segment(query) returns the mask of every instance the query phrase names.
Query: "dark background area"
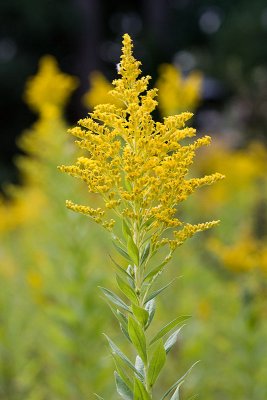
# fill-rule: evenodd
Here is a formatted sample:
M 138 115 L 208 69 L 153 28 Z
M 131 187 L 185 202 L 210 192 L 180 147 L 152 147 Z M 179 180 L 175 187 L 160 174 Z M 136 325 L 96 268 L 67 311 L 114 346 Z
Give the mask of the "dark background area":
M 70 124 L 86 113 L 81 104 L 81 96 L 88 88 L 88 76 L 91 70 L 99 69 L 110 79 L 116 76 L 116 64 L 119 60 L 122 34 L 128 32 L 134 40 L 136 58 L 142 60 L 142 71 L 156 77 L 158 65 L 164 62 L 174 62 L 180 66 L 185 74 L 195 68 L 202 70 L 205 76 L 202 96 L 203 100 L 199 112 L 200 117 L 195 119 L 202 129 L 221 131 L 225 123 L 242 131 L 242 139 L 239 146 L 251 139 L 259 138 L 265 140 L 267 131 L 267 0 L 252 1 L 248 0 L 148 0 L 128 1 L 102 0 L 0 0 L 0 85 L 1 89 L 0 104 L 1 131 L 0 166 L 0 182 L 16 181 L 16 172 L 12 159 L 17 152 L 16 139 L 22 131 L 31 125 L 35 117 L 23 102 L 24 85 L 28 77 L 36 73 L 39 59 L 43 54 L 51 54 L 56 57 L 62 71 L 80 77 L 80 88 L 75 92 L 67 111 L 67 118 Z

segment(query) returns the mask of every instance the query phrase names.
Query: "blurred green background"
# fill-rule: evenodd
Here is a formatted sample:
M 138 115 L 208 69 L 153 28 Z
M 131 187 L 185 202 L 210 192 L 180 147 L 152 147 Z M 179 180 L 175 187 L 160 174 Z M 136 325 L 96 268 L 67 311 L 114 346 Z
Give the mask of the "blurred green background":
M 87 113 L 94 104 L 105 100 L 109 84 L 116 75 L 116 65 L 119 60 L 122 34 L 128 32 L 134 40 L 136 58 L 141 60 L 143 73 L 153 75 L 152 84 L 160 87 L 159 110 L 154 118 L 160 118 L 169 113 L 191 110 L 195 113 L 193 124 L 200 134 L 211 134 L 214 143 L 205 151 L 200 152 L 191 173 L 196 176 L 217 171 L 226 174 L 225 182 L 198 191 L 179 211 L 185 221 L 198 222 L 218 218 L 222 220 L 220 227 L 190 240 L 179 249 L 162 279 L 180 277 L 162 298 L 158 312 L 159 326 L 180 314 L 192 314 L 192 320 L 185 329 L 160 384 L 161 391 L 198 359 L 202 360 L 190 376 L 183 392 L 184 399 L 197 392 L 202 400 L 266 400 L 267 396 L 267 317 L 267 166 L 267 5 L 265 1 L 148 0 L 127 2 L 88 0 L 1 0 L 0 5 L 0 43 L 1 127 L 0 176 L 2 195 L 0 205 L 0 400 L 70 400 L 91 399 L 95 391 L 107 399 L 115 399 L 112 362 L 102 332 L 107 332 L 120 343 L 121 338 L 114 320 L 96 286 L 113 286 L 113 270 L 110 265 L 109 254 L 113 254 L 109 238 L 101 229 L 82 216 L 76 215 L 65 209 L 65 199 L 79 199 L 83 203 L 97 201 L 85 192 L 85 188 L 57 171 L 56 166 L 74 161 L 77 152 L 66 132 L 67 128 Z M 48 53 L 56 58 L 41 58 Z

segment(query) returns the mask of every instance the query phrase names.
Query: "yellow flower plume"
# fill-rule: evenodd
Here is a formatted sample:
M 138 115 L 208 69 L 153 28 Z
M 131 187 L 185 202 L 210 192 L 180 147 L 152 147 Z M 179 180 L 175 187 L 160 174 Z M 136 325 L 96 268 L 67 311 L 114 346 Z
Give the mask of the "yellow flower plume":
M 25 100 L 32 110 L 42 114 L 45 112 L 56 113 L 60 113 L 64 108 L 68 99 L 69 94 L 78 86 L 78 80 L 72 76 L 63 73 L 59 70 L 56 59 L 53 56 L 47 55 L 42 57 L 39 63 L 39 69 L 38 74 L 30 78 L 27 82 L 25 92 Z
M 68 131 L 78 139 L 76 144 L 87 151 L 87 156 L 79 157 L 75 165 L 59 167 L 61 170 L 84 181 L 90 192 L 100 194 L 103 202 L 99 208 L 78 205 L 67 200 L 67 207 L 88 216 L 111 231 L 116 221 L 108 216 L 112 212 L 121 218 L 125 218 L 131 230 L 134 224 L 146 228 L 151 235 L 155 247 L 169 243 L 172 250 L 197 232 L 207 229 L 219 222 L 215 221 L 194 225 L 184 223 L 175 217 L 177 206 L 199 187 L 210 184 L 224 177 L 218 173 L 200 178 L 186 179 L 189 168 L 192 163 L 197 149 L 210 143 L 210 137 L 206 136 L 186 145 L 180 144 L 183 139 L 195 136 L 195 129 L 185 126 L 186 121 L 193 115 L 188 112 L 165 118 L 163 122 L 155 122 L 151 114 L 157 105 L 156 97 L 157 89 L 147 90 L 150 76 L 139 77 L 141 63 L 134 58 L 132 52 L 132 40 L 127 33 L 123 37 L 122 55 L 118 71 L 120 78 L 113 81 L 114 89 L 109 93 L 121 102 L 121 106 L 110 104 L 99 104 L 88 117 L 79 121 L 79 126 Z M 174 233 L 173 239 L 162 238 L 162 233 L 170 227 L 179 228 Z

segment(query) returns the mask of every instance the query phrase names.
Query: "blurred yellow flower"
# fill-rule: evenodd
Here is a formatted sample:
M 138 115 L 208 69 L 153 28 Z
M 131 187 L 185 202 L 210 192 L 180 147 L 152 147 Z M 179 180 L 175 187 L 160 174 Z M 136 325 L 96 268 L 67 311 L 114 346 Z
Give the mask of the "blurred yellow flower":
M 39 64 L 39 69 L 38 74 L 28 80 L 25 91 L 25 100 L 30 107 L 35 111 L 42 114 L 49 118 L 49 114 L 60 113 L 65 106 L 70 93 L 77 87 L 78 79 L 63 73 L 59 70 L 57 62 L 53 56 L 48 55 L 41 58 Z
M 219 259 L 225 267 L 233 272 L 237 273 L 255 271 L 259 271 L 263 273 L 267 273 L 267 248 L 266 246 L 267 242 L 266 238 L 261 240 L 256 238 L 249 232 L 243 232 L 238 240 L 230 245 L 226 245 L 222 243 L 217 239 L 213 239 L 209 241 L 209 247 L 211 250 Z
M 84 96 L 83 101 L 84 105 L 90 109 L 92 109 L 99 104 L 103 104 L 108 103 L 114 104 L 118 106 L 122 106 L 122 103 L 110 94 L 110 92 L 113 88 L 112 84 L 108 81 L 102 73 L 98 71 L 93 71 L 90 75 L 89 79 L 90 85 L 88 92 Z
M 255 195 L 255 188 L 261 180 L 266 179 L 267 154 L 267 150 L 263 144 L 258 142 L 251 143 L 247 148 L 239 149 L 234 149 L 228 148 L 220 142 L 214 145 L 212 151 L 207 150 L 198 157 L 198 168 L 203 174 L 218 169 L 227 176 L 227 180 L 221 184 L 214 186 L 208 190 L 198 194 L 202 207 L 207 208 L 208 212 L 212 208 L 219 208 L 228 201 L 233 199 L 239 194 L 246 193 L 246 198 L 252 190 Z
M 159 90 L 159 110 L 163 116 L 172 115 L 182 112 L 195 110 L 199 104 L 201 97 L 201 90 L 203 79 L 202 74 L 197 71 L 193 71 L 183 78 L 182 72 L 177 68 L 171 64 L 162 64 L 159 69 L 159 77 L 156 83 L 156 86 Z
M 62 73 L 58 68 L 56 61 L 52 56 L 45 56 L 40 60 L 39 69 L 37 75 L 30 78 L 26 85 L 25 98 L 29 106 L 40 114 L 39 118 L 32 128 L 24 132 L 18 140 L 18 146 L 23 150 L 26 155 L 17 156 L 15 162 L 19 171 L 22 185 L 10 185 L 5 188 L 5 192 L 7 199 L 0 198 L 0 232 L 7 232 L 35 219 L 40 214 L 40 210 L 45 208 L 47 201 L 46 194 L 43 188 L 48 180 L 47 171 L 50 167 L 51 159 L 58 159 L 59 151 L 63 150 L 63 141 L 66 141 L 64 135 L 60 136 L 60 131 L 64 131 L 66 127 L 62 118 L 63 108 L 67 102 L 71 93 L 77 86 L 77 79 Z

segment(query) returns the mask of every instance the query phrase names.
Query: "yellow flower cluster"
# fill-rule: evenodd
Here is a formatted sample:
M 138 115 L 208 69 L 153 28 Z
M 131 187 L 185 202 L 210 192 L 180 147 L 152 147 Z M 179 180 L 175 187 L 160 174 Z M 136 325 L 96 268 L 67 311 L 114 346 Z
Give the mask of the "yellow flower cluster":
M 55 113 L 57 114 L 61 112 L 66 104 L 69 94 L 77 87 L 78 81 L 77 79 L 61 72 L 58 68 L 57 63 L 53 56 L 48 55 L 41 58 L 39 65 L 39 71 L 37 75 L 28 80 L 25 91 L 25 100 L 30 107 L 35 111 L 41 114 L 45 113 L 48 116 Z
M 160 66 L 159 72 L 160 74 L 156 84 L 159 90 L 159 107 L 160 111 L 163 116 L 176 114 L 185 111 L 194 110 L 198 105 L 200 101 L 201 89 L 203 78 L 201 73 L 196 71 L 191 72 L 187 77 L 183 77 L 181 71 L 171 64 L 164 64 Z
M 91 192 L 100 194 L 104 202 L 103 206 L 95 209 L 85 206 L 80 206 L 68 201 L 67 206 L 72 210 L 84 213 L 111 230 L 115 220 L 106 218 L 110 208 L 121 218 L 126 218 L 129 225 L 136 224 L 140 227 L 146 226 L 151 233 L 155 245 L 169 244 L 172 250 L 197 232 L 210 228 L 219 221 L 215 221 L 195 225 L 185 224 L 176 217 L 177 205 L 186 199 L 197 188 L 204 185 L 209 185 L 223 177 L 221 174 L 217 173 L 201 178 L 186 179 L 189 168 L 192 163 L 197 149 L 210 143 L 210 138 L 206 136 L 186 145 L 180 143 L 183 139 L 192 137 L 196 134 L 193 128 L 185 127 L 186 121 L 191 118 L 192 114 L 188 112 L 165 118 L 163 122 L 155 122 L 151 114 L 157 105 L 156 97 L 157 89 L 147 89 L 150 76 L 140 77 L 140 62 L 135 60 L 132 53 L 132 44 L 130 36 L 126 33 L 123 38 L 123 46 L 121 60 L 118 72 L 121 78 L 113 81 L 114 89 L 109 93 L 121 102 L 121 107 L 111 104 L 103 104 L 96 106 L 93 112 L 86 118 L 78 122 L 80 126 L 69 130 L 71 134 L 78 138 L 77 144 L 87 151 L 87 157 L 80 157 L 75 165 L 59 167 L 61 170 L 84 181 Z M 169 227 L 180 227 L 174 233 L 174 239 L 160 238 L 163 232 Z
M 68 100 L 71 93 L 77 85 L 76 78 L 62 73 L 59 69 L 56 60 L 51 56 L 45 56 L 40 60 L 39 69 L 37 75 L 30 78 L 26 85 L 25 100 L 31 108 L 39 113 L 39 118 L 32 128 L 24 132 L 18 140 L 18 144 L 25 154 L 16 158 L 15 162 L 19 171 L 22 184 L 21 186 L 10 185 L 5 188 L 5 192 L 7 199 L 0 196 L 0 232 L 5 233 L 13 230 L 20 226 L 35 220 L 40 213 L 40 210 L 47 206 L 47 200 L 44 186 L 47 191 L 51 189 L 50 179 L 47 171 L 51 166 L 54 175 L 55 161 L 59 156 L 59 152 L 64 153 L 64 145 L 66 141 L 64 135 L 66 127 L 62 116 L 64 107 Z
M 249 232 L 244 232 L 239 240 L 228 246 L 223 244 L 217 240 L 214 239 L 210 241 L 210 247 L 212 252 L 217 255 L 222 262 L 224 266 L 233 272 L 238 273 L 254 271 L 258 270 L 266 274 L 267 272 L 267 257 L 266 238 L 262 240 L 257 239 Z
M 227 182 L 214 186 L 207 191 L 202 191 L 199 195 L 200 199 L 199 204 L 208 211 L 212 208 L 218 208 L 223 206 L 227 201 L 232 200 L 239 194 L 246 193 L 247 197 L 252 200 L 255 199 L 255 188 L 266 179 L 267 151 L 265 146 L 259 142 L 252 142 L 247 148 L 241 149 L 235 149 L 227 148 L 224 144 L 219 142 L 213 146 L 212 152 L 208 148 L 198 159 L 198 168 L 204 173 L 218 169 L 227 176 Z

